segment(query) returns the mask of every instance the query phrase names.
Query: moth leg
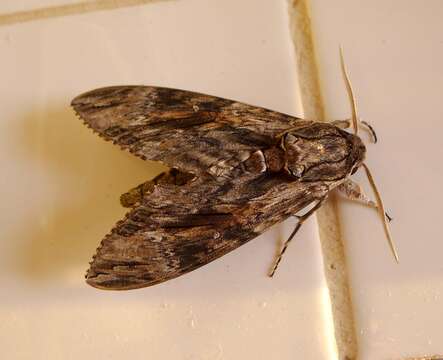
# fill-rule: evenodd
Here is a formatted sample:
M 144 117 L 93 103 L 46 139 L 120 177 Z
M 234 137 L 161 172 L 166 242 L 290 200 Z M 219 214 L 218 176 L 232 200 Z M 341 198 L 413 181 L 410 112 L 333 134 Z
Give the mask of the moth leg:
M 307 212 L 304 215 L 300 216 L 295 215 L 295 216 L 298 220 L 298 221 L 294 229 L 284 244 L 278 256 L 270 273 L 269 274 L 270 277 L 273 277 L 284 254 L 289 244 L 292 240 L 300 228 L 304 221 L 308 219 L 312 214 L 322 206 L 327 197 L 328 196 L 326 196 L 321 199 Z
M 152 179 L 145 182 L 132 189 L 125 193 L 121 195 L 120 200 L 121 205 L 127 208 L 131 208 L 139 204 L 144 197 L 149 194 L 153 191 L 155 186 L 159 184 L 183 185 L 187 182 L 193 178 L 193 175 L 180 171 L 176 169 L 172 169 L 158 175 Z
M 370 124 L 365 121 L 359 120 L 358 122 L 358 126 L 369 133 L 372 137 L 373 143 L 377 143 L 378 139 L 377 135 L 374 129 Z M 345 120 L 339 120 L 331 121 L 331 124 L 340 128 L 345 129 L 350 128 L 352 123 L 351 119 L 347 119 Z
M 154 187 L 156 184 L 156 178 L 164 176 L 168 173 L 164 172 L 159 175 L 153 179 L 145 182 L 132 189 L 125 193 L 120 196 L 120 202 L 122 206 L 127 208 L 131 208 L 135 206 L 141 202 L 145 195 L 153 191 Z
M 378 209 L 377 204 L 372 200 L 367 197 L 364 193 L 359 184 L 349 179 L 347 179 L 341 184 L 336 189 L 346 198 L 352 201 L 356 201 L 374 209 Z M 393 219 L 391 218 L 387 212 L 384 214 L 389 222 Z

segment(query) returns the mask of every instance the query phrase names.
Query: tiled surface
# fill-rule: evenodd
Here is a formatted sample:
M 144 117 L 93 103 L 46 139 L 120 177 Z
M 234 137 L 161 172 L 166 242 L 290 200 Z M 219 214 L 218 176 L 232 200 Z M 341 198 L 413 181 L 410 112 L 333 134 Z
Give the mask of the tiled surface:
M 0 4 L 0 14 L 7 13 L 12 13 L 21 11 L 25 11 L 34 10 L 39 8 L 60 6 L 63 5 L 80 3 L 81 2 L 87 2 L 89 1 L 73 0 L 23 0 L 19 1 L 15 0 L 2 0 Z
M 400 264 L 396 265 L 387 246 L 379 219 L 374 211 L 344 202 L 341 211 L 351 277 L 351 284 L 357 319 L 361 359 L 395 359 L 443 352 L 442 311 L 443 276 L 440 208 L 443 198 L 441 187 L 443 181 L 442 148 L 441 134 L 443 113 L 441 99 L 443 79 L 442 2 L 437 0 L 424 2 L 380 1 L 367 2 L 344 0 L 332 2 L 324 0 L 311 0 L 311 8 L 328 118 L 345 118 L 350 113 L 339 66 L 338 43 L 344 44 L 346 59 L 359 104 L 360 115 L 377 129 L 380 141 L 377 145 L 368 145 L 368 163 L 374 172 L 385 202 L 395 220 L 392 224 L 392 230 L 399 250 Z
M 265 276 L 275 254 L 277 239 L 284 239 L 292 225 L 277 227 L 233 253 L 191 274 L 152 288 L 129 292 L 102 292 L 89 287 L 82 281 L 87 264 L 101 238 L 124 213 L 117 200 L 121 193 L 160 171 L 159 166 L 145 163 L 102 141 L 82 125 L 69 108 L 69 102 L 75 95 L 98 86 L 141 83 L 184 88 L 236 99 L 289 113 L 298 113 L 292 50 L 288 34 L 285 1 L 222 1 L 189 0 L 151 4 L 146 6 L 0 27 L 2 120 L 0 124 L 0 157 L 2 166 L 0 216 L 0 345 L 4 359 L 158 358 L 163 359 L 330 359 L 328 310 L 321 270 L 320 252 L 314 222 L 307 223 L 287 253 L 275 280 Z

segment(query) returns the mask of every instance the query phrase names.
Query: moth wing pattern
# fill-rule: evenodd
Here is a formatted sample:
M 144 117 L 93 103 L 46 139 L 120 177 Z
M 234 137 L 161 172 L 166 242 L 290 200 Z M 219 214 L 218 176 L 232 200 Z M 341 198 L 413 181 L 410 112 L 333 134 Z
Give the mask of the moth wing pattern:
M 118 86 L 99 89 L 80 95 L 71 102 L 74 110 L 84 122 L 104 139 L 111 141 L 141 158 L 162 162 L 176 171 L 193 175 L 182 184 L 170 183 L 144 184 L 130 191 L 128 196 L 124 196 L 124 205 L 132 208 L 129 212 L 102 241 L 87 273 L 87 281 L 90 285 L 104 289 L 131 289 L 154 285 L 181 275 L 208 263 L 256 237 L 272 225 L 285 219 L 326 194 L 330 190 L 324 182 L 299 183 L 282 173 L 271 173 L 260 167 L 263 162 L 261 151 L 277 145 L 279 135 L 290 129 L 308 127 L 312 122 L 258 107 L 199 93 L 159 87 L 139 86 Z M 146 188 L 147 192 L 137 199 L 137 190 Z
M 232 168 L 232 165 L 248 156 L 255 150 L 269 147 L 275 140 L 275 136 L 294 126 L 301 126 L 306 121 L 280 113 L 234 101 L 188 91 L 167 88 L 146 86 L 113 86 L 94 90 L 76 97 L 72 102 L 73 109 L 85 123 L 102 137 L 117 144 L 142 158 L 157 161 L 189 173 L 203 175 L 211 168 L 217 176 L 223 172 L 224 168 Z
M 327 193 L 328 187 L 321 183 L 311 183 L 306 186 L 296 182 L 290 182 L 285 178 L 266 175 L 259 175 L 241 179 L 229 186 L 220 187 L 216 182 L 197 180 L 181 186 L 164 184 L 156 186 L 144 199 L 142 203 L 132 209 L 122 221 L 118 222 L 112 231 L 103 240 L 94 257 L 86 277 L 89 284 L 100 289 L 125 290 L 151 286 L 179 276 L 206 264 L 222 256 L 259 235 L 272 225 L 283 220 L 315 200 L 318 195 Z

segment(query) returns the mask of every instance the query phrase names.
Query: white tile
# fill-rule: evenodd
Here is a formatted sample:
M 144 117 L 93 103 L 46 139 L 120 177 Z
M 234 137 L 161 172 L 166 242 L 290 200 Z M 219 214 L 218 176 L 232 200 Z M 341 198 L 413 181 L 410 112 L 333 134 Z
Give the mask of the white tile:
M 20 24 L 0 28 L 2 120 L 0 124 L 0 149 L 2 200 L 0 204 L 0 276 L 1 282 L 0 333 L 2 356 L 6 359 L 158 358 L 163 359 L 324 359 L 330 356 L 328 329 L 325 324 L 328 315 L 317 235 L 313 221 L 306 224 L 289 250 L 275 279 L 271 280 L 265 276 L 275 254 L 276 238 L 284 238 L 292 224 L 286 224 L 285 233 L 278 227 L 233 253 L 195 272 L 158 286 L 131 292 L 104 292 L 88 287 L 82 279 L 88 263 L 102 237 L 124 213 L 118 202 L 121 193 L 159 172 L 159 167 L 139 160 L 98 138 L 81 124 L 69 107 L 70 100 L 83 91 L 112 84 L 148 84 L 184 88 L 236 99 L 294 114 L 301 109 L 296 96 L 294 67 L 284 1 L 223 1 L 187 0 Z
M 361 359 L 390 359 L 442 352 L 443 336 L 441 325 L 443 318 L 443 268 L 441 260 L 443 249 L 440 226 L 443 174 L 442 152 L 443 110 L 441 98 L 443 79 L 443 51 L 441 14 L 443 9 L 443 3 L 437 0 L 424 3 L 399 1 L 377 1 L 367 2 L 344 0 L 337 1 L 313 0 L 311 8 L 324 93 L 329 119 L 346 118 L 350 113 L 339 66 L 338 43 L 344 44 L 346 58 L 359 106 L 360 115 L 375 127 L 380 139 L 377 145 L 368 145 L 368 163 L 373 171 L 387 207 L 393 216 L 392 231 L 399 250 L 400 264 L 396 265 L 386 243 L 380 221 L 375 212 L 353 204 L 343 203 L 342 210 L 343 227 L 351 270 L 351 284 L 358 325 Z

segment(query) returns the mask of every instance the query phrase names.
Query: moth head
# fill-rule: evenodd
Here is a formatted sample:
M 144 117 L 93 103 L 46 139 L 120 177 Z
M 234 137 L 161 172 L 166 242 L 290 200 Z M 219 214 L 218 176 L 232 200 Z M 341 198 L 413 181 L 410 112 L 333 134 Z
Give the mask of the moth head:
M 304 181 L 337 181 L 345 178 L 361 165 L 364 160 L 366 150 L 364 145 L 359 137 L 348 133 L 330 124 L 322 123 L 314 123 L 309 126 L 289 132 L 283 135 L 281 139 L 281 147 L 285 153 L 285 159 L 284 170 L 291 176 Z
M 351 171 L 350 175 L 353 175 L 363 163 L 365 159 L 366 153 L 366 148 L 363 142 L 359 136 L 351 134 L 348 134 L 349 141 L 351 145 L 351 153 L 353 165 Z

